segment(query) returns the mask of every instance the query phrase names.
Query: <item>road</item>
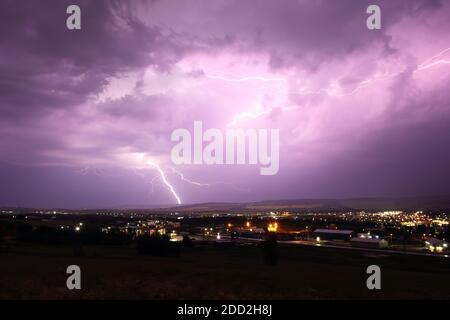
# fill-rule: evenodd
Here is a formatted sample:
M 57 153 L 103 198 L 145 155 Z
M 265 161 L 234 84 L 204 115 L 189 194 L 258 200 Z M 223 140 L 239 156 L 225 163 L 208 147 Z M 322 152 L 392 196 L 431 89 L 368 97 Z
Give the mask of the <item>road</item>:
M 318 242 L 314 240 L 293 240 L 285 241 L 281 240 L 276 242 L 280 244 L 291 245 L 301 245 L 318 247 L 322 247 L 351 250 L 361 251 L 366 252 L 372 252 L 386 254 L 400 254 L 420 256 L 425 256 L 443 258 L 449 258 L 449 254 L 436 254 L 420 252 L 416 252 L 400 250 L 390 249 L 364 248 L 351 246 L 349 242 L 341 241 L 324 241 Z M 265 239 L 249 238 L 238 237 L 233 240 L 239 243 L 251 243 L 260 242 Z M 199 240 L 205 240 L 205 237 L 202 235 L 197 235 L 192 238 Z M 226 235 L 222 235 L 220 239 L 227 240 L 231 239 L 231 236 Z M 214 237 L 211 237 L 211 240 L 214 240 Z

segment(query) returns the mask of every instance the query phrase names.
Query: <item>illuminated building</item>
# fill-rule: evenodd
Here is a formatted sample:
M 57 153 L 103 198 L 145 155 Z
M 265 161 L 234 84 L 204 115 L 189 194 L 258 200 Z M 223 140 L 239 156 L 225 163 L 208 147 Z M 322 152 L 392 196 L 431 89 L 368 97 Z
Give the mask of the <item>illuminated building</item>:
M 278 228 L 278 223 L 274 222 L 276 223 L 271 223 L 269 224 L 267 229 L 269 233 L 270 232 L 277 232 Z
M 439 253 L 448 252 L 449 248 L 448 249 L 448 244 L 446 241 L 437 239 L 435 238 L 428 238 L 425 242 L 425 248 L 431 252 Z

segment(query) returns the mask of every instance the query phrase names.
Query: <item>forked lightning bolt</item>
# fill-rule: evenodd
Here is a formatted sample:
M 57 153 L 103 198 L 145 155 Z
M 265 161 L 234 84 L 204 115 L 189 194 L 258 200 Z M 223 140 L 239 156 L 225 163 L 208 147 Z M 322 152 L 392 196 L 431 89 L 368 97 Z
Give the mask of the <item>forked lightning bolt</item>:
M 227 185 L 232 187 L 233 189 L 244 192 L 250 192 L 250 190 L 248 189 L 238 187 L 231 183 L 225 182 L 202 183 L 186 178 L 184 174 L 172 167 L 171 169 L 173 173 L 179 176 L 181 180 L 190 184 L 193 185 L 201 187 L 210 187 L 216 185 Z
M 417 72 L 428 69 L 437 65 L 442 64 L 450 64 L 450 60 L 445 59 L 441 59 L 441 57 L 445 54 L 450 52 L 450 48 L 446 48 L 448 49 L 443 50 L 436 55 L 427 60 L 418 66 L 415 72 Z
M 324 94 L 330 96 L 346 96 L 354 94 L 355 92 L 376 82 L 390 79 L 395 77 L 406 70 L 403 70 L 385 75 L 372 77 L 360 82 L 354 89 L 349 92 L 343 93 L 339 92 L 341 88 L 335 87 L 313 91 L 287 92 L 291 94 L 311 95 Z M 266 82 L 279 82 L 288 83 L 288 79 L 275 77 L 271 78 L 258 76 L 250 76 L 238 78 L 232 78 L 215 75 L 205 75 L 210 79 L 231 82 L 261 81 Z M 442 64 L 450 65 L 450 60 L 443 58 L 444 54 L 450 53 L 450 48 L 447 48 L 417 66 L 413 72 L 414 73 L 420 72 Z M 147 160 L 146 164 L 156 169 L 162 182 L 170 192 L 179 206 L 182 202 L 174 187 L 168 180 L 164 171 L 157 163 L 151 160 Z M 269 114 L 277 108 L 270 108 L 265 110 L 253 112 L 244 112 L 234 116 L 229 125 L 235 125 L 241 120 L 248 118 L 254 119 Z M 190 180 L 181 173 L 172 168 L 172 172 L 178 175 L 183 181 L 193 185 L 206 187 L 217 184 L 222 184 L 233 185 L 225 182 L 206 183 L 202 183 Z M 79 172 L 85 176 L 90 171 L 97 175 L 103 175 L 103 173 L 94 168 L 86 167 Z M 290 107 L 278 108 L 283 111 L 289 111 L 298 109 L 297 105 Z M 144 155 L 142 154 L 138 159 L 142 160 Z M 154 177 L 151 182 L 153 187 Z
M 174 188 L 168 181 L 164 172 L 158 164 L 148 159 L 147 164 L 155 168 L 159 174 L 160 175 L 161 179 L 173 196 L 176 200 L 178 205 L 182 204 L 181 203 L 181 200 Z
M 287 91 L 288 94 L 307 95 L 322 95 L 322 94 L 335 97 L 351 96 L 361 89 L 371 85 L 376 82 L 392 79 L 403 73 L 406 69 L 404 69 L 399 71 L 375 76 L 364 80 L 357 84 L 355 88 L 347 92 L 342 92 L 342 88 L 338 85 L 334 85 L 330 88 L 315 90 Z M 417 73 L 439 65 L 450 65 L 450 60 L 442 57 L 446 54 L 450 52 L 450 48 L 447 48 L 416 66 L 413 73 Z M 249 76 L 232 78 L 216 75 L 206 75 L 207 78 L 216 80 L 220 80 L 228 82 L 265 81 L 263 82 L 274 81 L 288 83 L 288 79 L 284 78 L 270 78 L 259 76 Z M 234 116 L 228 125 L 231 126 L 235 125 L 240 121 L 244 119 L 255 119 L 271 113 L 277 108 L 269 108 L 261 111 L 247 112 L 240 113 Z M 297 109 L 297 107 L 278 108 L 283 111 L 289 111 Z
M 173 173 L 179 176 L 181 180 L 188 183 L 193 185 L 200 186 L 209 187 L 211 184 L 196 182 L 197 181 L 193 181 L 185 177 L 184 174 L 183 174 L 172 167 L 171 169 Z

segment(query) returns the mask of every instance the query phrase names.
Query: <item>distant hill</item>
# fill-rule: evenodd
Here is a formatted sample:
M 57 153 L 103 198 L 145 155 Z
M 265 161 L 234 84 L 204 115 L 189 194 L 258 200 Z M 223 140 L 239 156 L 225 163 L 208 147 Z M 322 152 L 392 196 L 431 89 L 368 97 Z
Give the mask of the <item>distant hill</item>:
M 167 205 L 158 207 L 130 206 L 123 206 L 112 208 L 84 209 L 67 209 L 66 212 L 71 212 L 86 213 L 98 211 L 133 211 L 153 213 L 160 212 L 196 212 L 227 211 L 233 212 L 258 211 L 266 211 L 270 210 L 275 211 L 289 210 L 304 211 L 317 211 L 360 210 L 450 210 L 450 196 L 431 196 L 427 197 L 384 198 L 361 198 L 339 199 L 301 199 L 279 200 L 269 200 L 256 202 L 240 203 L 235 203 L 219 202 L 191 204 L 176 206 Z M 29 212 L 36 209 L 13 207 L 5 207 L 1 210 L 12 209 L 16 212 Z M 52 209 L 39 209 L 42 210 L 54 210 Z M 66 209 L 54 209 L 60 211 Z
M 243 203 L 204 203 L 165 208 L 163 210 L 186 211 L 194 211 L 198 212 L 216 210 L 228 210 L 233 211 L 246 210 L 250 211 L 255 210 L 289 210 L 312 211 L 335 210 L 441 210 L 450 209 L 450 196 L 435 196 L 433 197 L 388 198 L 365 198 L 343 199 L 301 199 L 279 200 L 269 200 L 257 202 Z

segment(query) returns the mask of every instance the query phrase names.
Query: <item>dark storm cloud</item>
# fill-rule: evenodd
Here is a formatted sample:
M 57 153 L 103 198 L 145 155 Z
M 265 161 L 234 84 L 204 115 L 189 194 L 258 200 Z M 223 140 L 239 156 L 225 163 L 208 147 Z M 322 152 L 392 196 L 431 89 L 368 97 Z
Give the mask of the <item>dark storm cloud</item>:
M 0 203 L 88 206 L 124 203 L 165 203 L 174 201 L 164 184 L 150 196 L 148 187 L 155 171 L 147 167 L 150 174 L 137 182 L 136 177 L 104 177 L 90 172 L 119 171 L 149 164 L 136 162 L 136 154 L 143 154 L 160 161 L 184 202 L 209 201 L 261 200 L 267 198 L 398 195 L 445 191 L 450 179 L 447 168 L 450 118 L 448 68 L 450 41 L 449 2 L 433 0 L 337 0 L 333 1 L 285 0 L 203 0 L 116 1 L 110 0 L 58 0 L 22 1 L 0 0 L 0 155 L 5 164 L 0 164 L 0 179 L 14 182 L 2 185 Z M 207 127 L 226 128 L 237 118 L 237 126 L 281 128 L 281 174 L 273 177 L 258 177 L 254 166 L 227 170 L 219 166 L 180 169 L 187 177 L 200 182 L 227 181 L 206 189 L 188 184 L 170 171 L 170 134 L 176 128 L 191 128 L 193 121 L 201 119 Z M 70 31 L 65 28 L 67 5 L 77 3 L 82 8 L 82 30 Z M 382 30 L 370 31 L 365 27 L 368 4 L 379 4 L 382 8 Z M 250 194 L 223 187 L 242 183 L 255 191 Z M 260 80 L 241 81 L 247 77 Z
M 199 41 L 206 42 L 216 39 L 230 39 L 229 44 L 242 51 L 267 52 L 271 55 L 270 65 L 274 68 L 296 66 L 313 70 L 325 61 L 345 59 L 346 56 L 356 51 L 369 48 L 375 42 L 381 42 L 385 47 L 385 55 L 396 52 L 390 45 L 390 36 L 383 32 L 404 17 L 420 16 L 441 9 L 442 1 L 415 0 L 377 1 L 364 0 L 360 1 L 348 0 L 335 1 L 283 0 L 276 1 L 266 0 L 244 1 L 236 0 L 203 2 L 205 1 L 186 1 L 182 3 L 176 0 L 158 1 L 147 13 L 142 15 L 150 20 L 170 22 L 171 29 L 189 35 Z M 364 28 L 367 16 L 366 9 L 370 4 L 379 4 L 383 9 L 383 30 L 376 32 L 372 32 Z
M 91 96 L 100 92 L 108 82 L 106 78 L 128 70 L 150 65 L 166 68 L 182 55 L 183 49 L 168 35 L 163 36 L 157 27 L 145 25 L 132 15 L 130 2 L 103 0 L 93 1 L 84 0 L 76 2 L 82 9 L 82 30 L 70 31 L 65 27 L 66 15 L 65 10 L 72 1 L 47 0 L 41 1 L 15 1 L 5 0 L 0 2 L 0 105 L 2 117 L 22 117 L 38 115 L 48 109 L 71 107 L 86 101 Z

